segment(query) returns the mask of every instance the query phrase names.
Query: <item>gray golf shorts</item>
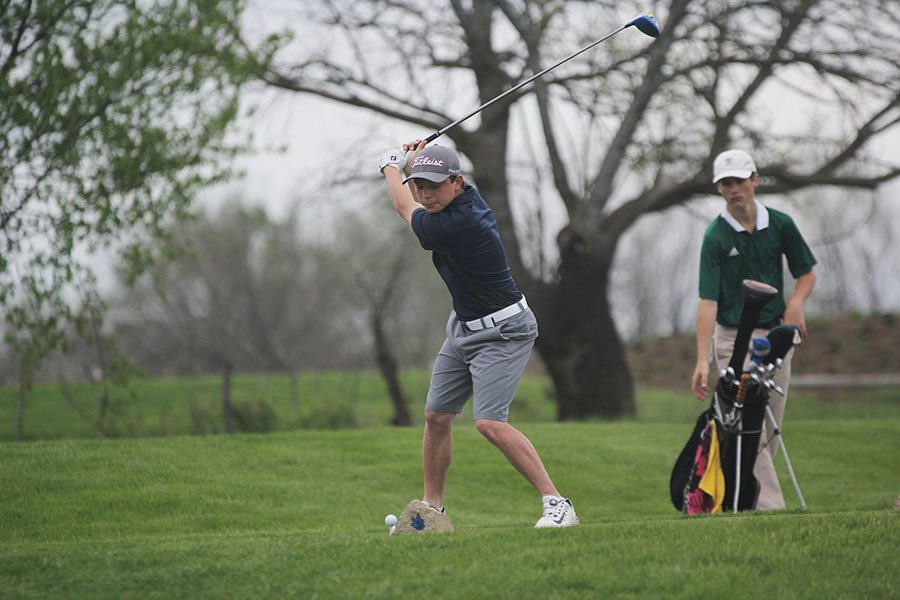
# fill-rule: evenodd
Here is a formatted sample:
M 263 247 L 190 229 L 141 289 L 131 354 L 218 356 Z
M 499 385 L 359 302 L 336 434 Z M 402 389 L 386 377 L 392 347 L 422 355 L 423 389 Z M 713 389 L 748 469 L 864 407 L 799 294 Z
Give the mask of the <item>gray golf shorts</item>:
M 531 310 L 527 309 L 495 326 L 475 332 L 469 331 L 452 311 L 446 327 L 447 336 L 435 360 L 425 411 L 460 414 L 469 397 L 473 398 L 473 420 L 485 419 L 507 421 L 510 405 L 515 395 L 538 333 L 537 322 Z

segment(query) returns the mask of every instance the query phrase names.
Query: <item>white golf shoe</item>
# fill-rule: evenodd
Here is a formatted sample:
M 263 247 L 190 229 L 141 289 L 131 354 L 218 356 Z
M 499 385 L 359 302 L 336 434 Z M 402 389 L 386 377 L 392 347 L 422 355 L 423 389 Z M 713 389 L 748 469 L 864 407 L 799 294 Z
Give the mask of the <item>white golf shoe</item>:
M 570 500 L 566 498 L 550 496 L 545 496 L 542 498 L 543 508 L 543 515 L 537 522 L 535 528 L 557 528 L 577 526 L 579 521 L 572 504 Z

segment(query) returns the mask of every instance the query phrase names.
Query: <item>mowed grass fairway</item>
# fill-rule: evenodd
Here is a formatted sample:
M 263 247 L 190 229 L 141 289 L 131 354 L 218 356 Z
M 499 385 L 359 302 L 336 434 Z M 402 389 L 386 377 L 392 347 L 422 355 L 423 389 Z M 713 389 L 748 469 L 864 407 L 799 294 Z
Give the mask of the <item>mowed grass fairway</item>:
M 788 511 L 684 518 L 668 503 L 668 473 L 694 422 L 528 423 L 521 427 L 540 450 L 558 486 L 574 500 L 583 526 L 567 530 L 534 530 L 540 504 L 529 487 L 465 419 L 458 422 L 446 501 L 457 532 L 447 535 L 390 537 L 382 520 L 388 512 L 399 514 L 407 501 L 421 496 L 420 430 L 383 428 L 287 432 L 253 435 L 0 443 L 0 598 L 360 598 L 675 598 L 900 598 L 900 513 L 893 508 L 900 491 L 900 415 L 882 406 L 876 418 L 792 416 L 789 403 L 785 439 L 810 509 L 801 513 L 788 479 L 783 478 Z

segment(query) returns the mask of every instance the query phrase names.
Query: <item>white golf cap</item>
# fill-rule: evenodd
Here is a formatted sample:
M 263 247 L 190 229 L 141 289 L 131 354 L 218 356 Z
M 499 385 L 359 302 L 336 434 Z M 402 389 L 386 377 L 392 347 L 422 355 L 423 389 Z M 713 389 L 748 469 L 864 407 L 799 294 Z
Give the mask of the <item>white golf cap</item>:
M 713 184 L 724 178 L 731 177 L 743 179 L 749 178 L 757 169 L 753 160 L 749 154 L 741 150 L 728 150 L 719 154 L 714 161 L 713 170 Z

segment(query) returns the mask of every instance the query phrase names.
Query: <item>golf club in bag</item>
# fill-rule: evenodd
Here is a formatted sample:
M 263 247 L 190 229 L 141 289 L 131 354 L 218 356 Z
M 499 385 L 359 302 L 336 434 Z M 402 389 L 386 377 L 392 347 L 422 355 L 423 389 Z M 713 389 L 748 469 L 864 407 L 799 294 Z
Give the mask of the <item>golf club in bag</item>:
M 753 339 L 750 364 L 747 369 L 743 367 L 757 320 L 764 306 L 778 294 L 776 289 L 760 282 L 745 280 L 742 286 L 743 307 L 731 359 L 727 368 L 720 374 L 710 407 L 699 416 L 689 439 L 676 461 L 670 479 L 671 500 L 676 509 L 689 514 L 716 512 L 730 508 L 734 511 L 755 509 L 759 491 L 759 484 L 753 473 L 764 422 L 767 418 L 779 442 L 789 473 L 802 507 L 806 506 L 777 424 L 768 402 L 770 392 L 783 393 L 772 380 L 790 349 L 800 341 L 799 328 L 791 325 L 778 326 L 769 331 L 766 337 Z

